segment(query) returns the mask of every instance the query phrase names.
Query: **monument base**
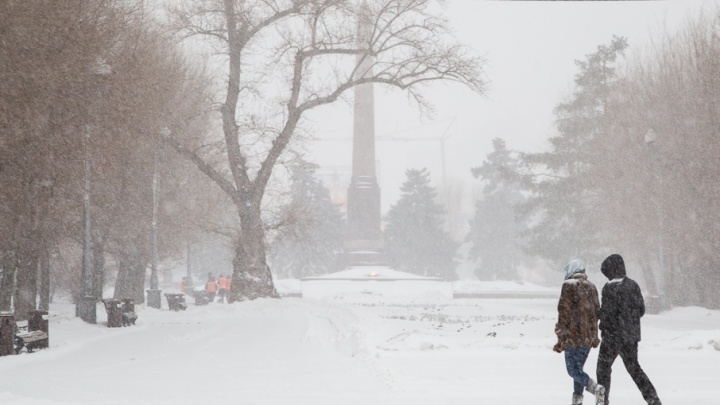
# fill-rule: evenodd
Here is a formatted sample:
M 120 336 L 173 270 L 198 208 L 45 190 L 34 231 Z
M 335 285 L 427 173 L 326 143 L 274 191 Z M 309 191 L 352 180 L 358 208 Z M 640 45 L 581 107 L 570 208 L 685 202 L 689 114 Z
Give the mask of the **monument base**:
M 352 266 L 342 271 L 321 276 L 302 278 L 301 290 L 303 298 L 320 299 L 330 297 L 335 298 L 364 300 L 368 297 L 373 300 L 385 298 L 393 300 L 399 299 L 403 300 L 414 299 L 424 297 L 452 299 L 453 295 L 452 283 L 446 281 L 436 277 L 425 277 L 395 270 L 386 266 Z
M 383 252 L 383 242 L 380 240 L 349 240 L 344 242 L 343 264 L 345 268 L 356 266 L 382 266 L 387 265 L 386 255 Z
M 387 264 L 386 256 L 382 252 L 368 251 L 357 251 L 353 252 L 345 252 L 344 255 L 345 267 L 370 266 L 386 266 Z

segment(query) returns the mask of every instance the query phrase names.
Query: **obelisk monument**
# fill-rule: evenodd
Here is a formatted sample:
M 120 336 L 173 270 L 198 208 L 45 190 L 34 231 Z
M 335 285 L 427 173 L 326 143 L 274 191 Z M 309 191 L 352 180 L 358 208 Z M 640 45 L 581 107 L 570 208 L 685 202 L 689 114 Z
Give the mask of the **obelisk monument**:
M 383 264 L 384 260 L 382 255 L 383 243 L 381 228 L 380 190 L 377 183 L 375 163 L 374 100 L 373 83 L 357 85 L 354 89 L 354 111 L 352 177 L 348 191 L 347 222 L 348 230 L 344 246 L 347 263 L 350 266 Z M 358 23 L 357 39 L 359 48 L 367 48 L 371 39 L 372 27 L 369 7 L 364 0 L 360 7 Z M 358 54 L 357 61 L 356 79 L 373 75 L 374 58 L 367 54 Z

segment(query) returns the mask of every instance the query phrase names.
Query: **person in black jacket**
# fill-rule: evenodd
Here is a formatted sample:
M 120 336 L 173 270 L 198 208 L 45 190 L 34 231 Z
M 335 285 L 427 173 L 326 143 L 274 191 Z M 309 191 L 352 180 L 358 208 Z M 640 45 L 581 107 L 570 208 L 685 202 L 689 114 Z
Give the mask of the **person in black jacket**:
M 609 280 L 602 289 L 602 295 L 600 313 L 600 329 L 602 338 L 598 357 L 597 374 L 597 383 L 604 388 L 604 403 L 599 399 L 598 404 L 609 405 L 610 378 L 612 365 L 619 354 L 628 372 L 637 386 L 646 402 L 650 405 L 662 405 L 653 385 L 639 364 L 638 359 L 638 343 L 641 339 L 640 319 L 645 313 L 644 301 L 638 284 L 633 280 L 627 277 L 623 258 L 617 254 L 613 254 L 604 260 L 601 266 L 601 271 Z

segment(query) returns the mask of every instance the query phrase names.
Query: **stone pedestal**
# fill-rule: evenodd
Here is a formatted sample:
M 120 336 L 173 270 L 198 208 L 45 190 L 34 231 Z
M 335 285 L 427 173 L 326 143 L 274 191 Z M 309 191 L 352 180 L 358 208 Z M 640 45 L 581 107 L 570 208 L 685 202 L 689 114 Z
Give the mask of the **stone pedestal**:
M 366 240 L 357 239 L 345 241 L 343 247 L 344 255 L 343 259 L 345 268 L 359 266 L 383 266 L 387 264 L 387 261 L 383 252 L 383 244 L 381 240 Z
M 376 246 L 361 246 L 360 249 L 378 249 L 382 247 L 382 236 L 380 228 L 381 215 L 380 210 L 380 190 L 376 182 L 374 177 L 364 177 L 354 176 L 351 184 L 348 190 L 348 205 L 347 210 L 348 232 L 346 239 L 346 245 L 352 248 L 352 244 L 365 244 L 374 243 Z

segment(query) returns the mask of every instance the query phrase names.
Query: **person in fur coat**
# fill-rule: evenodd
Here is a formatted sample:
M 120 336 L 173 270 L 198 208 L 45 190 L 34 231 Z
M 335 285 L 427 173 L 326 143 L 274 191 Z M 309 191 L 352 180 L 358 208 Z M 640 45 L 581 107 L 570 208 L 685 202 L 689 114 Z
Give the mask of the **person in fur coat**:
M 600 342 L 598 335 L 598 315 L 600 307 L 597 290 L 594 284 L 588 280 L 585 271 L 585 266 L 582 260 L 576 259 L 568 263 L 564 269 L 565 276 L 558 305 L 558 320 L 554 329 L 558 340 L 553 350 L 559 353 L 564 352 L 567 371 L 573 380 L 573 388 L 572 405 L 581 405 L 583 401 L 583 388 L 595 396 L 597 393 L 597 384 L 583 369 L 591 349 L 597 347 Z

